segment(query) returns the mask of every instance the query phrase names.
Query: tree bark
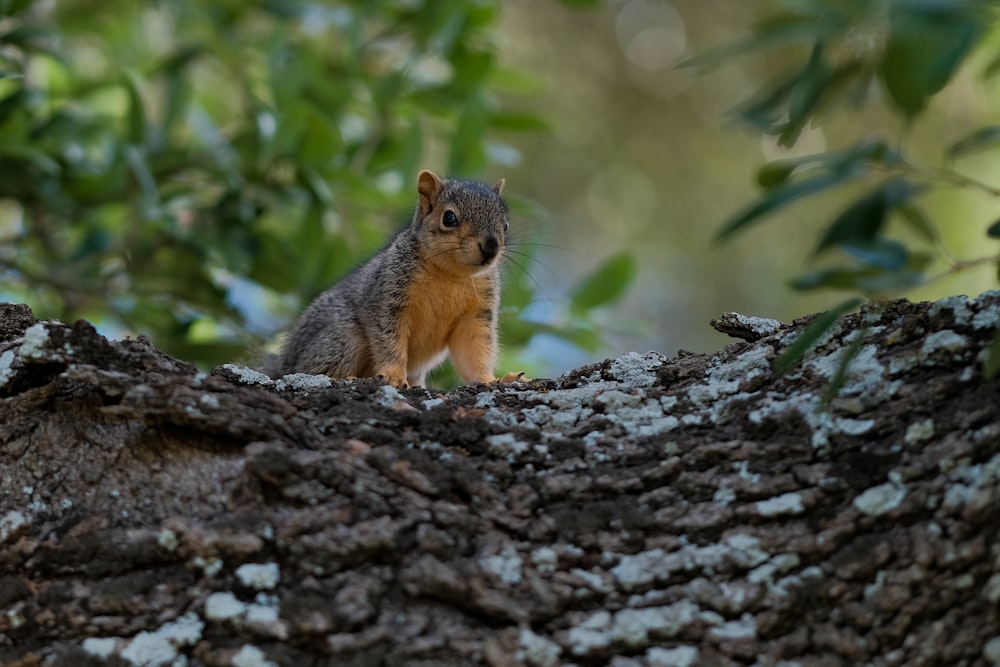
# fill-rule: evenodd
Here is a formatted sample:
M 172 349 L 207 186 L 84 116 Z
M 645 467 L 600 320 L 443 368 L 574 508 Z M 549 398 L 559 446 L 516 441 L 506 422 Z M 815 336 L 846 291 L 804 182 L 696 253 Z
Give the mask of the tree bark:
M 845 318 L 792 371 L 777 377 L 773 362 L 809 319 L 708 355 L 629 354 L 550 379 L 515 385 L 466 387 L 446 393 L 308 376 L 271 380 L 239 366 L 223 366 L 208 374 L 160 352 L 144 339 L 108 342 L 87 323 L 36 322 L 27 307 L 0 304 L 0 665 L 284 666 L 331 665 L 649 666 L 742 665 L 1000 665 L 1000 422 L 997 379 L 984 378 L 981 365 L 1000 319 L 1000 292 L 972 301 L 960 296 L 933 303 L 886 302 Z M 828 406 L 822 400 L 849 349 L 855 354 Z

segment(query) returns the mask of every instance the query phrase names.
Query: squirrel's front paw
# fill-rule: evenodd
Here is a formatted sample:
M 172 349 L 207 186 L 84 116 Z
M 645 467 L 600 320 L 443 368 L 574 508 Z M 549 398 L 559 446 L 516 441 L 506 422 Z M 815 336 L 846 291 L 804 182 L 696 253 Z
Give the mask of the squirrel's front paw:
M 527 382 L 531 380 L 526 377 L 525 372 L 509 372 L 495 381 L 501 383 L 510 383 Z
M 391 374 L 381 374 L 376 376 L 377 379 L 398 389 L 405 389 L 409 388 L 406 376 L 401 376 L 389 373 Z

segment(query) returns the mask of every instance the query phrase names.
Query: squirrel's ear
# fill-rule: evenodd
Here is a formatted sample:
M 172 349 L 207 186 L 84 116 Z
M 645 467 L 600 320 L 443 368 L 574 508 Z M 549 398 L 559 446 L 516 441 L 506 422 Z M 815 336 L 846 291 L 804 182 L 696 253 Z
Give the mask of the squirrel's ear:
M 444 186 L 443 181 L 435 174 L 428 170 L 422 170 L 418 176 L 418 183 L 419 203 L 421 215 L 427 215 L 435 203 L 439 194 Z
M 505 184 L 505 179 L 501 178 L 498 182 L 493 188 L 497 195 L 502 195 Z

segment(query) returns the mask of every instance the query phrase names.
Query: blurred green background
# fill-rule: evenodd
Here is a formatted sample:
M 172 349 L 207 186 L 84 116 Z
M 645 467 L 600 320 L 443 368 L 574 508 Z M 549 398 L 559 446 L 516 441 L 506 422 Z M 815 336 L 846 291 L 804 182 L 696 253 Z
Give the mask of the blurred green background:
M 709 328 L 707 320 L 729 310 L 786 320 L 830 307 L 844 296 L 827 290 L 793 290 L 788 281 L 816 265 L 812 250 L 832 219 L 876 181 L 863 179 L 797 201 L 727 243 L 712 243 L 722 224 L 762 194 L 754 179 L 764 163 L 848 147 L 877 136 L 918 164 L 945 165 L 945 148 L 996 119 L 997 87 L 982 76 L 999 47 L 990 3 L 703 0 L 352 2 L 162 0 L 158 3 L 7 0 L 0 2 L 0 281 L 0 298 L 29 303 L 39 317 L 89 318 L 107 335 L 148 334 L 162 349 L 204 365 L 251 358 L 321 290 L 371 253 L 411 214 L 418 169 L 486 180 L 507 179 L 517 239 L 506 273 L 502 366 L 544 376 L 630 350 L 712 351 L 729 340 Z M 810 66 L 822 41 L 828 62 L 876 62 L 914 12 L 950 15 L 966 9 L 944 41 L 944 83 L 913 83 L 931 103 L 900 104 L 900 89 L 878 83 L 943 69 L 941 59 L 923 62 L 920 50 L 903 74 L 861 65 L 856 105 L 803 105 L 801 90 L 829 93 L 838 81 L 819 79 Z M 996 194 L 969 187 L 933 187 L 918 198 L 948 252 L 962 259 L 995 258 L 998 250 L 983 233 L 1000 214 Z M 920 266 L 921 277 L 943 275 L 911 289 L 861 290 L 869 298 L 904 293 L 918 300 L 994 288 L 996 264 L 985 262 L 962 270 L 936 247 Z M 803 120 L 802 132 L 783 146 L 770 128 L 737 122 L 732 110 L 805 65 L 784 117 Z M 695 55 L 742 38 L 766 47 L 763 27 L 792 25 L 798 32 L 772 50 L 735 53 L 711 68 L 678 65 Z M 921 234 L 891 220 L 884 228 L 879 220 L 861 217 L 865 241 L 919 244 Z M 996 155 L 986 151 L 961 159 L 961 172 L 1000 185 Z M 881 156 L 856 160 L 866 179 L 894 169 L 908 179 L 934 181 Z M 882 254 L 871 270 L 898 271 Z

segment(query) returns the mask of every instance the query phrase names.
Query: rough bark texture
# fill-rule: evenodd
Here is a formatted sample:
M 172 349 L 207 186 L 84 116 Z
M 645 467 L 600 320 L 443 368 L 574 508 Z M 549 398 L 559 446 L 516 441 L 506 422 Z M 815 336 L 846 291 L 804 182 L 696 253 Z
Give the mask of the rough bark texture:
M 792 372 L 776 378 L 772 363 L 805 321 L 752 342 L 738 342 L 713 355 L 631 355 L 526 385 L 465 388 L 444 395 L 417 389 L 401 393 L 372 381 L 334 382 L 310 376 L 274 382 L 240 367 L 222 367 L 208 375 L 159 352 L 143 339 L 108 343 L 87 324 L 36 323 L 26 306 L 0 305 L 0 665 L 217 665 L 241 667 L 333 665 L 651 666 L 684 665 L 984 665 L 1000 663 L 1000 421 L 997 380 L 984 380 L 980 364 L 1000 318 L 1000 293 L 928 304 L 890 303 L 847 318 Z M 820 409 L 821 397 L 845 350 L 865 336 L 828 411 Z

